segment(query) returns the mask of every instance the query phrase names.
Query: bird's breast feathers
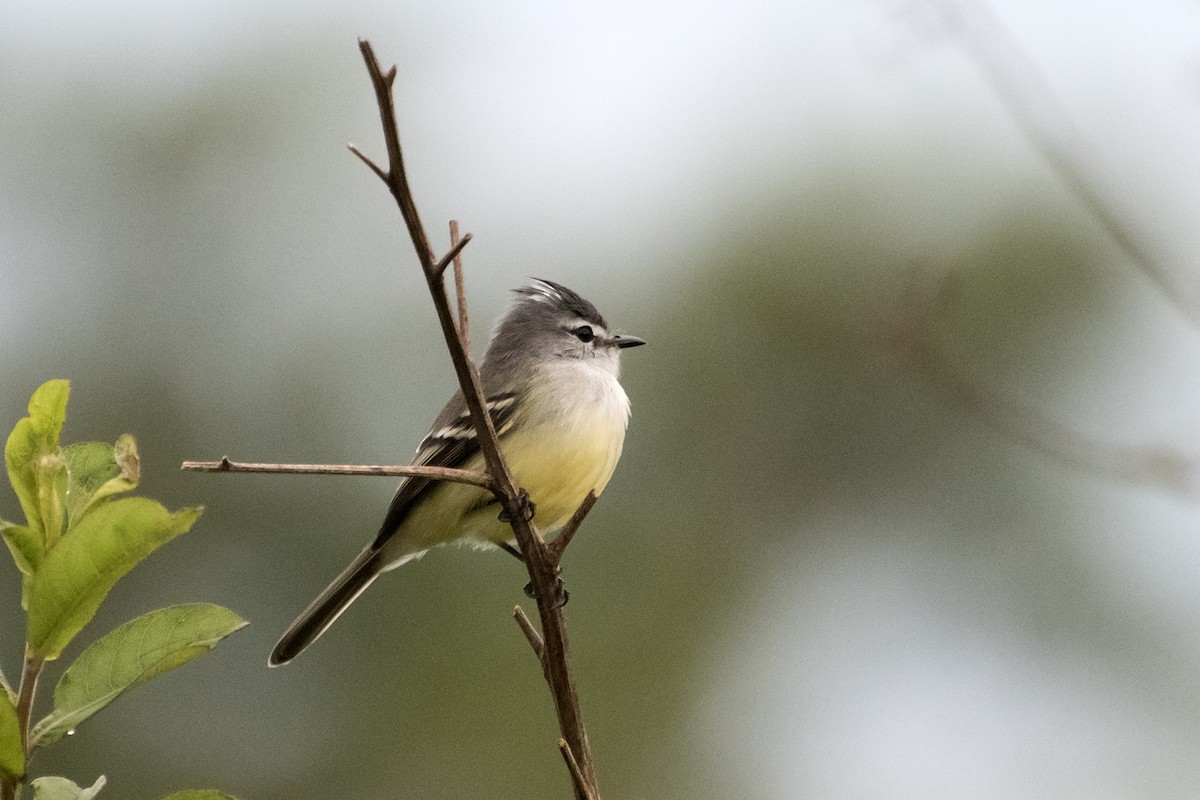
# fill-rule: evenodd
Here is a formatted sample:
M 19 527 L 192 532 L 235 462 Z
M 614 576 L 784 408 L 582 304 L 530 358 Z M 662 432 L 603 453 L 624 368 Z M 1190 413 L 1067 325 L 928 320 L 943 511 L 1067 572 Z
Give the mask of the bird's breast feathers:
M 615 376 L 607 371 L 576 362 L 557 366 L 549 373 L 532 382 L 521 402 L 513 432 L 501 445 L 517 483 L 528 490 L 537 508 L 536 521 L 545 530 L 553 530 L 565 524 L 589 491 L 602 492 L 612 475 L 621 454 L 630 411 L 628 399 Z
M 553 532 L 566 523 L 590 491 L 601 494 L 611 477 L 621 454 L 630 411 L 628 398 L 613 373 L 576 361 L 537 373 L 507 411 L 512 411 L 499 427 L 502 451 L 516 483 L 527 490 L 535 506 L 535 523 L 545 532 Z M 512 529 L 498 519 L 499 508 L 487 490 L 462 484 L 442 483 L 416 504 L 386 546 L 394 563 L 401 563 L 400 557 L 455 540 L 496 543 L 513 539 Z M 485 470 L 482 454 L 477 453 L 461 466 L 471 470 Z M 470 428 L 463 424 L 463 436 L 472 436 Z

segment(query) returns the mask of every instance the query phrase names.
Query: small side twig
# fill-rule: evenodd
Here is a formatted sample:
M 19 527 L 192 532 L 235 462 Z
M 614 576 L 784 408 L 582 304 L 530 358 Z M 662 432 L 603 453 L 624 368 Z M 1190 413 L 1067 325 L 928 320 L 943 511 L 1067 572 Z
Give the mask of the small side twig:
M 521 606 L 514 606 L 513 616 L 518 625 L 528 641 L 535 655 L 542 661 L 544 652 L 544 643 L 541 635 L 537 632 L 529 618 Z
M 459 225 L 457 220 L 449 220 L 449 230 L 453 256 L 454 277 L 459 336 L 462 342 L 465 351 L 470 355 L 471 347 L 469 328 L 469 320 L 463 267 L 461 255 Z
M 597 501 L 597 497 L 594 491 L 590 491 L 568 522 L 553 541 L 549 542 L 547 546 L 556 564 L 560 562 L 566 548 L 582 523 Z
M 594 800 L 594 796 L 586 782 L 579 765 L 569 745 L 565 739 L 560 739 L 558 743 L 560 751 L 571 777 L 577 793 L 581 795 L 588 800 Z
M 461 264 L 460 256 L 463 249 L 471 240 L 471 234 L 464 234 L 462 239 L 454 243 L 446 255 L 442 257 L 434 267 L 433 271 L 436 278 L 440 279 L 445 270 L 449 267 L 451 263 Z M 456 280 L 461 270 L 461 266 L 455 270 Z
M 381 168 L 371 159 L 367 156 L 353 143 L 348 143 L 347 148 L 356 156 L 382 180 L 386 183 L 388 179 L 387 173 Z
M 285 464 L 237 462 L 224 457 L 218 461 L 185 461 L 180 465 L 183 471 L 285 474 L 387 476 L 396 477 L 415 477 L 474 485 L 490 489 L 492 485 L 491 479 L 485 474 L 467 470 L 442 467 L 382 465 Z

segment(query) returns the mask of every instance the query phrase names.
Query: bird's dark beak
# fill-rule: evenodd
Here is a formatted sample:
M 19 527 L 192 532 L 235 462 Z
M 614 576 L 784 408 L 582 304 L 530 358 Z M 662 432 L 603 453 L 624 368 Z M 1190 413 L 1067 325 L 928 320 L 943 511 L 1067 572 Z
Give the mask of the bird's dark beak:
M 620 348 L 627 348 L 634 347 L 646 344 L 646 340 L 630 335 L 613 335 L 608 340 L 608 345 Z

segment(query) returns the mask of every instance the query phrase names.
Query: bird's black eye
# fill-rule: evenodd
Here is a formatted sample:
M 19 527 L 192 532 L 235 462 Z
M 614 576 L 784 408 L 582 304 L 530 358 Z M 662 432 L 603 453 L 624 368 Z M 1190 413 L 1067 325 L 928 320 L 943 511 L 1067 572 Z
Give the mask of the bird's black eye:
M 588 343 L 592 341 L 594 337 L 594 333 L 591 327 L 586 325 L 582 325 L 569 331 L 583 343 Z

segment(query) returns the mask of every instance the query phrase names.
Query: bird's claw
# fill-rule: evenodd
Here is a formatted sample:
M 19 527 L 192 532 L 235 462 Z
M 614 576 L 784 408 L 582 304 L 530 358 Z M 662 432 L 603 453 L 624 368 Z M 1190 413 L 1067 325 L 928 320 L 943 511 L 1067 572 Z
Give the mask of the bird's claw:
M 533 520 L 536 512 L 536 505 L 530 498 L 526 490 L 522 488 L 519 489 L 517 501 L 520 517 L 526 522 Z M 498 517 L 501 522 L 507 524 L 511 522 L 511 518 L 506 509 L 502 509 Z
M 554 588 L 554 608 L 561 608 L 565 606 L 569 600 L 569 592 L 561 578 L 556 578 Z M 537 594 L 534 589 L 532 582 L 525 584 L 524 591 L 525 595 L 532 599 L 537 599 Z

